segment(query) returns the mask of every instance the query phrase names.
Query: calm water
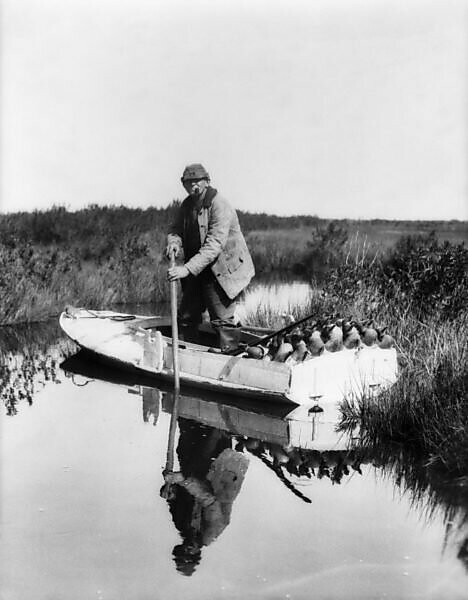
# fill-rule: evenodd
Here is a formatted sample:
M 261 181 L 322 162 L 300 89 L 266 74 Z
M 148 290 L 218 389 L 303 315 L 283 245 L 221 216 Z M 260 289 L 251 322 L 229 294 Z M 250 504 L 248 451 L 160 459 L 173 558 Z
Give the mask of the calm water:
M 442 486 L 419 465 L 398 454 L 361 448 L 357 439 L 335 432 L 333 413 L 290 421 L 287 407 L 271 411 L 257 405 L 239 407 L 224 397 L 182 394 L 178 407 L 176 435 L 172 445 L 169 434 L 174 401 L 170 389 L 147 386 L 148 382 L 124 377 L 74 356 L 75 351 L 54 325 L 2 331 L 0 339 L 2 351 L 1 472 L 1 600 L 165 599 L 388 598 L 466 598 L 468 586 L 468 529 L 463 496 Z M 168 461 L 183 474 L 184 483 L 165 483 L 163 473 Z

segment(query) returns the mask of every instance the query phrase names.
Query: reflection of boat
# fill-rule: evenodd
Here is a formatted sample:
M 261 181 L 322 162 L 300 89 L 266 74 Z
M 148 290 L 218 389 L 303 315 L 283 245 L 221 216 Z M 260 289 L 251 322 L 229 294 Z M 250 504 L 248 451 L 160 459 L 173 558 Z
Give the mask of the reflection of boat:
M 349 437 L 335 430 L 339 412 L 332 407 L 328 407 L 322 412 L 309 414 L 306 408 L 274 403 L 268 404 L 246 397 L 241 404 L 230 396 L 194 388 L 188 393 L 180 394 L 177 411 L 179 417 L 193 420 L 236 436 L 242 436 L 286 447 L 322 450 L 346 450 L 349 445 Z M 128 386 L 129 392 L 142 396 L 144 413 L 159 414 L 161 410 L 168 413 L 172 412 L 173 398 L 172 389 L 169 383 L 159 382 L 157 388 L 153 379 L 143 373 L 128 373 L 91 361 L 86 353 L 80 352 L 62 362 L 61 367 L 68 374 L 80 375 L 88 379 L 97 379 Z
M 322 403 L 336 403 L 345 398 L 351 399 L 371 394 L 390 385 L 395 381 L 397 373 L 396 351 L 392 349 L 366 348 L 329 353 L 294 365 L 207 352 L 206 346 L 181 341 L 179 356 L 181 383 L 221 392 L 302 405 L 311 406 L 318 400 Z M 67 335 L 84 349 L 92 352 L 99 358 L 109 360 L 126 369 L 134 369 L 162 379 L 173 380 L 172 340 L 167 336 L 169 323 L 166 317 L 139 317 L 106 311 L 90 311 L 82 308 L 64 311 L 60 317 L 60 325 Z M 250 339 L 260 337 L 250 333 Z M 244 334 L 249 337 L 249 332 L 245 329 Z
M 162 412 L 171 413 L 171 424 L 175 413 L 179 422 L 189 422 L 205 431 L 217 431 L 225 437 L 230 438 L 236 450 L 254 455 L 281 480 L 284 485 L 305 502 L 311 502 L 296 486 L 316 475 L 318 479 L 327 478 L 338 484 L 344 476 L 360 469 L 360 465 L 370 460 L 351 433 L 343 433 L 336 430 L 338 411 L 328 406 L 323 412 L 310 414 L 303 406 L 294 407 L 283 404 L 270 404 L 247 398 L 241 405 L 232 397 L 196 389 L 178 395 L 176 404 L 170 383 L 159 382 L 156 388 L 152 379 L 143 373 L 126 373 L 112 367 L 99 364 L 89 358 L 89 354 L 81 352 L 63 361 L 61 368 L 71 377 L 81 376 L 77 386 L 96 379 L 127 386 L 128 392 L 142 397 L 143 421 L 157 423 Z

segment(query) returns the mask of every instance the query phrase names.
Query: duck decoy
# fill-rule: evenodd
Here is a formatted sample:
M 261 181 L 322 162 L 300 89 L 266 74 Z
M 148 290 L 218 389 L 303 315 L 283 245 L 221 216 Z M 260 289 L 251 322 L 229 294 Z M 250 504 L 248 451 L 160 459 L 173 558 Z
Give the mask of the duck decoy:
M 287 362 L 299 363 L 304 361 L 308 353 L 309 352 L 305 341 L 302 339 L 295 344 L 292 344 L 293 348 L 293 351 L 289 357 L 287 358 Z
M 349 321 L 345 321 L 342 325 L 343 335 L 343 344 L 345 348 L 349 349 L 353 349 L 359 347 L 361 343 L 361 338 L 357 328 L 353 323 Z
M 322 339 L 325 345 L 325 350 L 332 352 L 340 351 L 343 347 L 343 332 L 341 328 L 336 323 L 332 323 L 325 326 L 322 330 Z
M 273 360 L 279 362 L 285 362 L 285 361 L 292 353 L 294 349 L 293 348 L 292 344 L 286 341 L 283 341 L 280 345 L 275 355 Z
M 393 347 L 395 343 L 393 337 L 387 333 L 385 333 L 386 328 L 388 327 L 384 327 L 380 329 L 377 329 L 377 336 L 378 344 L 379 348 L 384 349 L 388 349 Z
M 318 329 L 313 331 L 307 339 L 307 343 L 308 349 L 312 357 L 319 356 L 323 353 L 325 345 L 321 337 L 320 331 Z
M 373 326 L 372 328 L 373 320 L 371 319 L 362 324 L 354 323 L 358 326 L 357 328 L 361 338 L 362 342 L 367 346 L 372 346 L 376 344 L 377 340 L 377 330 Z

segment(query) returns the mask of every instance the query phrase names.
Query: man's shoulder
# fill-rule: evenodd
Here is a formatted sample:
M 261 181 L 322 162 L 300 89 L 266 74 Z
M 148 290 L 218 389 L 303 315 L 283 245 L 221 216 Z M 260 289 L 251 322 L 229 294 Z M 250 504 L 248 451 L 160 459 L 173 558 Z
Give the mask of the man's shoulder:
M 212 199 L 212 206 L 214 207 L 227 208 L 232 210 L 233 208 L 231 204 L 226 198 L 226 197 L 221 194 L 218 191 L 215 196 Z

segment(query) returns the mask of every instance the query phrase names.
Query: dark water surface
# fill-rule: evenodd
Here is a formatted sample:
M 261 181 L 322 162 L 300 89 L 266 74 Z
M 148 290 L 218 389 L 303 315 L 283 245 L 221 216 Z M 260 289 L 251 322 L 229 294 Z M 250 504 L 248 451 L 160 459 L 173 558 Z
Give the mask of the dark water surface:
M 173 396 L 170 389 L 148 386 L 148 382 L 125 377 L 75 357 L 75 347 L 62 337 L 55 324 L 33 328 L 4 330 L 0 332 L 2 409 L 0 420 L 1 444 L 1 600 L 168 599 L 305 598 L 394 598 L 455 599 L 468 597 L 468 529 L 462 492 L 442 486 L 418 464 L 399 454 L 361 448 L 358 439 L 334 432 L 333 413 L 289 422 L 288 409 L 235 404 L 227 398 L 185 393 L 181 396 L 174 449 L 168 446 Z M 165 484 L 163 473 L 168 456 L 184 479 Z

